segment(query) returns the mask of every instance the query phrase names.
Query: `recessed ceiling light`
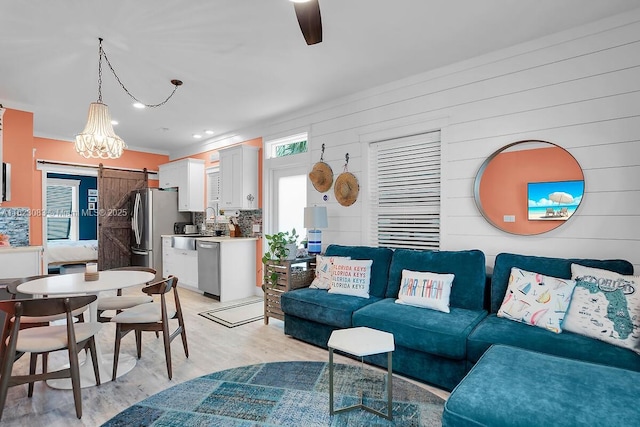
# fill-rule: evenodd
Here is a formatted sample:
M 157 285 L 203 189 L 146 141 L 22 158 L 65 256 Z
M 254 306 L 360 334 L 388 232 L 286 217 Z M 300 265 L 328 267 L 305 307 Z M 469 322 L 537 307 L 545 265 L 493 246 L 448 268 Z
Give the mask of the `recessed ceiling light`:
M 193 134 L 193 138 L 199 139 L 203 137 L 202 136 L 201 134 Z
M 145 105 L 139 102 L 137 102 L 133 104 L 134 107 L 140 109 L 144 109 L 145 107 Z
M 214 133 L 214 131 L 210 130 L 205 130 L 205 133 L 208 135 L 213 135 Z
M 117 125 L 120 123 L 116 120 L 112 120 L 111 123 L 113 125 Z

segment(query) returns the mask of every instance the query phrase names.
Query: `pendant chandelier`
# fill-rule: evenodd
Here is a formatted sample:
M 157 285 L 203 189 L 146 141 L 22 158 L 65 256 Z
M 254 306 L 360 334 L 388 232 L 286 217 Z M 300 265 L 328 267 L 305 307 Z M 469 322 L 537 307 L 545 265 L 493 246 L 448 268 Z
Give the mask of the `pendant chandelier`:
M 141 102 L 131 94 L 127 88 L 123 85 L 109 61 L 102 47 L 103 38 L 99 38 L 98 92 L 98 97 L 97 101 L 90 104 L 87 123 L 83 131 L 76 135 L 75 146 L 77 153 L 86 158 L 115 159 L 120 157 L 126 147 L 125 143 L 114 131 L 110 113 L 107 105 L 102 102 L 102 61 L 103 57 L 118 82 L 125 92 L 135 101 L 143 106 L 151 108 L 158 107 L 165 104 L 173 95 L 181 84 L 182 86 L 182 81 L 174 79 L 170 81 L 174 86 L 173 90 L 169 96 L 163 101 L 157 104 L 145 104 Z

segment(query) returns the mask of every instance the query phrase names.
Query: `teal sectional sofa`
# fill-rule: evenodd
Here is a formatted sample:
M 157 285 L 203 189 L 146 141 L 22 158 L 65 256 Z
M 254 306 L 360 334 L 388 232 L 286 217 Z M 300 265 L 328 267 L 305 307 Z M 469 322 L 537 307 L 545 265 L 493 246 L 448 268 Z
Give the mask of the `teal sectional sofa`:
M 582 361 L 498 344 L 490 347 L 460 384 L 455 388 L 445 403 L 442 420 L 443 427 L 484 427 L 507 426 L 531 427 L 548 426 L 561 427 L 622 426 L 637 427 L 640 422 L 640 408 L 637 402 L 640 389 L 640 373 L 610 366 Z
M 553 277 L 564 279 L 571 279 L 571 264 L 574 263 L 590 267 L 613 271 L 625 275 L 633 275 L 633 265 L 627 261 L 622 260 L 569 259 L 541 257 L 506 253 L 502 253 L 496 256 L 491 281 L 491 285 L 489 314 L 474 330 L 468 337 L 467 352 L 470 367 L 478 361 L 492 344 L 501 344 L 573 359 L 602 364 L 640 372 L 640 355 L 630 350 L 567 331 L 558 334 L 500 317 L 496 315 L 501 305 L 507 288 L 512 267 Z
M 331 256 L 349 256 L 353 259 L 372 259 L 371 297 L 367 299 L 329 293 L 324 290 L 302 288 L 282 294 L 281 306 L 285 316 L 285 334 L 325 348 L 331 332 L 337 329 L 364 326 L 394 333 L 396 348 L 392 358 L 394 372 L 453 391 L 444 411 L 443 423 L 447 426 L 544 425 L 554 418 L 542 411 L 556 410 L 563 418 L 562 425 L 589 424 L 590 420 L 606 420 L 608 414 L 622 425 L 634 425 L 640 417 L 640 406 L 618 407 L 617 400 L 633 402 L 640 390 L 640 355 L 631 350 L 567 331 L 557 333 L 497 316 L 508 286 L 512 267 L 562 279 L 571 279 L 571 263 L 632 275 L 634 266 L 626 260 L 566 259 L 503 253 L 497 255 L 490 279 L 485 272 L 485 257 L 481 251 L 427 251 L 330 245 L 325 254 Z M 454 274 L 449 313 L 395 303 L 403 269 Z M 364 360 L 386 368 L 386 355 L 375 355 Z M 613 384 L 602 376 L 609 375 Z M 587 404 L 579 399 L 592 399 Z
M 287 292 L 281 296 L 281 307 L 285 315 L 285 334 L 325 348 L 332 331 L 337 329 L 364 326 L 394 333 L 396 349 L 393 356 L 393 371 L 450 390 L 461 380 L 468 370 L 467 355 L 467 339 L 472 330 L 487 316 L 487 311 L 483 309 L 483 297 L 486 283 L 485 256 L 480 250 L 456 251 L 424 251 L 353 246 L 330 245 L 324 254 L 328 256 L 349 256 L 353 259 L 373 259 L 369 299 L 333 294 L 323 290 L 304 288 Z M 450 313 L 394 303 L 398 294 L 403 269 L 436 273 L 453 273 L 455 276 L 451 290 Z M 364 359 L 370 363 L 386 368 L 387 355 L 375 355 Z

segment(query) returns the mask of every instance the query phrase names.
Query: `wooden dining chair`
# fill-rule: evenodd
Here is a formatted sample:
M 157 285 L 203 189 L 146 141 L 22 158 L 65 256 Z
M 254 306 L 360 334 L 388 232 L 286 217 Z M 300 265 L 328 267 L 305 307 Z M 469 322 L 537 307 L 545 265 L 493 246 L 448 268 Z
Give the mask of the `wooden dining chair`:
M 122 290 L 121 288 L 117 290 L 117 296 L 99 296 L 97 305 L 98 321 L 103 323 L 110 322 L 111 317 L 102 315 L 106 311 L 116 311 L 116 314 L 125 309 L 131 308 L 141 304 L 153 302 L 153 298 L 148 295 L 122 295 Z M 140 271 L 149 272 L 155 275 L 157 274 L 155 269 L 146 267 L 136 266 L 128 266 L 126 267 L 120 267 L 109 270 L 110 271 Z
M 169 277 L 152 283 L 141 290 L 148 295 L 159 295 L 160 301 L 136 306 L 122 311 L 110 320 L 116 324 L 116 335 L 114 351 L 114 360 L 112 376 L 112 380 L 116 380 L 119 353 L 121 340 L 128 332 L 135 331 L 137 352 L 137 358 L 141 359 L 142 331 L 162 332 L 164 343 L 165 355 L 168 377 L 172 378 L 171 350 L 170 345 L 174 338 L 180 335 L 182 340 L 185 356 L 189 358 L 186 332 L 177 288 L 178 278 L 174 276 Z M 175 307 L 171 308 L 167 307 L 166 294 L 173 290 Z M 169 328 L 170 319 L 177 319 L 178 325 L 176 329 L 170 333 Z
M 47 316 L 22 316 L 20 324 L 20 329 L 26 329 L 35 327 L 48 326 L 52 322 L 62 320 L 66 317 L 65 313 L 59 313 L 59 314 Z M 39 275 L 35 276 L 32 276 L 14 279 L 6 285 L 6 290 L 12 300 L 19 298 L 28 298 L 28 295 L 21 294 L 18 290 L 18 286 L 26 282 L 43 278 L 48 277 L 48 275 Z M 72 316 L 80 322 L 84 322 L 84 313 L 87 309 L 87 307 L 81 307 L 72 312 Z M 42 371 L 47 373 L 48 356 L 46 353 L 42 355 Z M 29 395 L 31 395 L 33 388 L 33 383 L 29 383 Z M 15 354 L 15 360 L 19 359 L 23 354 L 19 352 Z M 3 354 L 0 351 L 0 356 Z
M 102 326 L 96 322 L 73 323 L 73 312 L 86 307 L 97 299 L 95 295 L 56 298 L 19 299 L 0 301 L 0 310 L 6 313 L 5 324 L 0 345 L 3 355 L 0 370 L 0 419 L 4 408 L 9 387 L 29 383 L 29 398 L 33 393 L 33 382 L 51 379 L 70 378 L 71 380 L 77 417 L 81 419 L 82 413 L 78 352 L 88 347 L 91 354 L 96 384 L 100 385 L 100 380 L 95 343 L 95 336 Z M 37 355 L 43 354 L 68 349 L 69 366 L 56 371 L 36 374 L 35 369 Z M 67 324 L 43 326 L 21 329 L 22 319 L 28 317 L 42 317 L 55 316 L 63 313 Z M 15 356 L 18 352 L 31 354 L 29 375 L 12 375 Z
M 7 284 L 6 288 L 11 300 L 15 300 L 19 296 L 22 298 L 29 298 L 29 296 L 19 294 L 17 287 L 22 284 L 29 281 L 47 277 L 47 275 L 39 275 L 35 276 L 32 276 L 20 278 L 16 278 Z M 25 316 L 21 320 L 21 328 L 25 329 L 30 327 L 45 326 L 49 324 L 49 319 L 45 319 L 37 317 L 32 318 Z M 58 320 L 64 318 L 64 313 L 62 313 L 51 320 Z

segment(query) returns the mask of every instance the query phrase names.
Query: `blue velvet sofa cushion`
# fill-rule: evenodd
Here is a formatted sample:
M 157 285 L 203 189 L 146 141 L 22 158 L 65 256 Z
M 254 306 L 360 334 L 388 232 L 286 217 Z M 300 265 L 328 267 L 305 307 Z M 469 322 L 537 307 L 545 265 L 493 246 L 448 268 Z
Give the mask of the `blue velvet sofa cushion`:
M 347 328 L 352 327 L 352 318 L 353 312 L 362 307 L 380 300 L 380 298 L 373 297 L 367 298 L 361 298 L 348 295 L 334 294 L 329 294 L 326 290 L 302 288 L 287 292 L 281 295 L 281 307 L 283 312 L 290 315 L 316 322 L 340 328 Z
M 369 295 L 379 298 L 384 298 L 389 271 L 389 267 L 393 253 L 392 249 L 386 248 L 359 246 L 351 246 L 329 245 L 325 252 L 325 256 L 349 256 L 353 259 L 360 260 L 372 260 L 371 274 L 371 278 L 369 290 Z
M 440 273 L 451 273 L 455 276 L 451 290 L 450 306 L 475 310 L 482 310 L 485 285 L 486 281 L 486 263 L 484 253 L 479 250 L 451 251 L 426 251 L 418 250 L 398 249 L 394 252 L 389 273 L 386 298 L 397 298 L 401 285 L 402 269 L 416 271 Z
M 516 267 L 524 270 L 543 274 L 548 276 L 567 279 L 571 278 L 571 264 L 574 263 L 590 267 L 604 269 L 617 272 L 625 275 L 629 275 L 633 274 L 633 265 L 625 260 L 566 259 L 560 258 L 551 258 L 505 253 L 501 253 L 496 256 L 491 283 L 491 313 L 497 312 L 500 307 L 507 289 L 511 268 Z
M 397 304 L 390 298 L 366 306 L 356 311 L 353 317 L 353 327 L 364 326 L 393 333 L 396 345 L 454 359 L 464 359 L 466 355 L 467 338 L 472 329 L 488 314 L 483 310 L 470 310 L 452 307 L 450 313 L 446 313 L 419 307 Z
M 468 340 L 467 357 L 472 363 L 478 361 L 484 352 L 493 344 L 503 344 L 521 348 L 589 362 L 604 364 L 636 371 L 640 371 L 640 356 L 633 351 L 566 331 L 558 334 L 540 328 L 517 322 L 491 314 L 482 321 L 469 336 Z
M 637 426 L 640 419 L 637 390 L 640 383 L 640 373 L 543 354 L 505 346 L 492 346 L 452 392 L 445 404 L 442 422 L 443 427 L 490 426 Z

